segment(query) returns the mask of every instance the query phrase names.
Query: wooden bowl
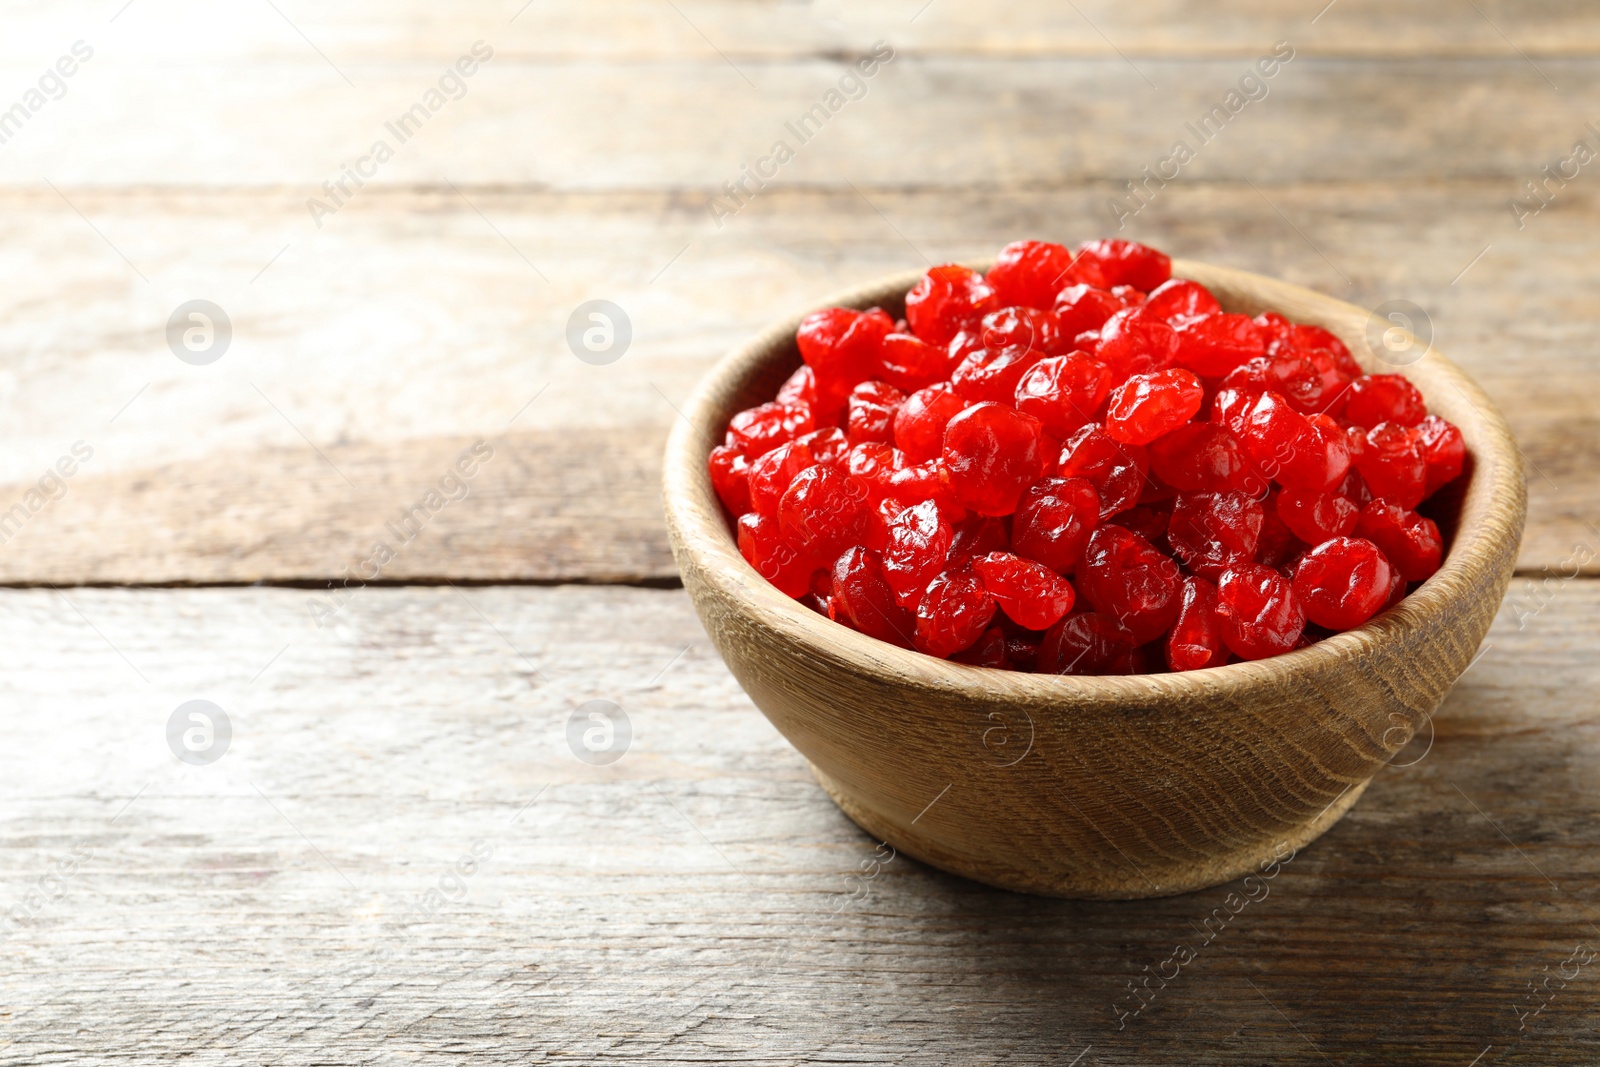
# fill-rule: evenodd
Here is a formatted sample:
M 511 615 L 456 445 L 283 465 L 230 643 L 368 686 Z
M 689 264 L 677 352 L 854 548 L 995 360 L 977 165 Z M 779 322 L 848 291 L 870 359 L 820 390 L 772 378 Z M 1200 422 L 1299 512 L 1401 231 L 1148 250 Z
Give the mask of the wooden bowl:
M 1434 514 L 1450 543 L 1442 568 L 1397 606 L 1362 627 L 1282 656 L 1188 673 L 1098 678 L 1015 673 L 950 663 L 877 641 L 820 616 L 780 593 L 742 559 L 707 475 L 707 456 L 733 412 L 771 398 L 800 361 L 793 339 L 800 315 L 777 324 L 721 361 L 703 381 L 671 434 L 665 457 L 664 498 L 672 548 L 695 607 L 724 660 L 752 700 L 811 764 L 823 788 L 866 832 L 929 864 L 1000 888 L 1058 896 L 1118 899 L 1176 894 L 1232 880 L 1315 839 L 1352 806 L 1374 773 L 1409 741 L 1474 657 L 1508 585 L 1525 520 L 1525 487 L 1518 450 L 1499 412 L 1467 376 L 1432 349 L 1406 367 L 1373 359 L 1365 339 L 1369 312 L 1297 286 L 1234 270 L 1178 260 L 1172 271 L 1208 286 L 1226 310 L 1253 315 L 1268 309 L 1333 330 L 1370 371 L 1402 373 L 1420 389 L 1432 410 L 1460 427 L 1468 453 L 1467 475 L 1435 498 Z M 823 306 L 883 307 L 897 316 L 918 274 L 907 272 L 841 295 Z

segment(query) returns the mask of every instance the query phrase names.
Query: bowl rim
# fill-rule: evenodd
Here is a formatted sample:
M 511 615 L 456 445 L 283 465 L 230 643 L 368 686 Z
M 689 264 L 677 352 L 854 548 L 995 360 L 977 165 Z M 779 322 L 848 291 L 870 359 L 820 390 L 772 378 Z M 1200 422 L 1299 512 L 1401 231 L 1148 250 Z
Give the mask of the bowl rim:
M 1518 448 L 1503 417 L 1480 387 L 1429 343 L 1413 364 L 1376 369 L 1365 344 L 1353 343 L 1358 325 L 1364 331 L 1369 311 L 1324 294 L 1262 275 L 1196 261 L 1173 259 L 1171 275 L 1201 282 L 1217 294 L 1226 309 L 1246 293 L 1264 308 L 1293 307 L 1292 321 L 1320 324 L 1342 338 L 1368 373 L 1397 373 L 1414 380 L 1433 411 L 1446 408 L 1466 440 L 1471 467 L 1450 549 L 1439 570 L 1397 604 L 1360 626 L 1277 656 L 1185 672 L 1112 676 L 1051 675 L 971 666 L 941 659 L 875 639 L 824 617 L 777 590 L 742 558 L 710 480 L 706 458 L 720 440 L 727 399 L 771 360 L 793 357 L 793 333 L 806 313 L 829 306 L 863 308 L 900 299 L 924 271 L 899 272 L 840 292 L 774 324 L 732 350 L 705 374 L 674 422 L 663 458 L 663 499 L 672 547 L 682 572 L 692 563 L 698 578 L 806 652 L 869 676 L 887 676 L 988 702 L 997 699 L 1044 705 L 1065 701 L 1121 704 L 1131 697 L 1154 701 L 1224 688 L 1230 691 L 1283 684 L 1286 675 L 1312 677 L 1421 635 L 1437 623 L 1452 601 L 1505 569 L 1507 548 L 1514 559 L 1524 523 L 1526 487 Z M 1455 389 L 1463 404 L 1429 394 L 1440 383 Z M 965 264 L 985 272 L 992 260 Z

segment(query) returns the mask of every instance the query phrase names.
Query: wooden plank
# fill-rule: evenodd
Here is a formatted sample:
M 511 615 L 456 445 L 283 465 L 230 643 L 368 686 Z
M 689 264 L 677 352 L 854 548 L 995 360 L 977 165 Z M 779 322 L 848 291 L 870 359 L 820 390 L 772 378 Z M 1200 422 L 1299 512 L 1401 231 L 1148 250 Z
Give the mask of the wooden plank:
M 1109 230 L 1098 214 L 1110 189 L 1104 185 L 1069 189 L 901 191 L 773 189 L 718 231 L 691 200 L 669 194 L 577 195 L 472 191 L 473 209 L 453 193 L 375 192 L 308 240 L 292 202 L 245 193 L 72 193 L 82 209 L 152 279 L 147 285 L 55 194 L 0 196 L 0 268 L 12 282 L 0 296 L 0 350 L 7 352 L 0 513 L 12 508 L 77 439 L 95 450 L 60 498 L 37 512 L 0 553 L 0 580 L 9 583 L 306 581 L 336 577 L 367 558 L 385 523 L 439 482 L 459 450 L 480 437 L 506 451 L 383 572 L 388 580 L 663 580 L 675 574 L 661 533 L 654 456 L 678 405 L 713 359 L 763 324 L 845 286 L 922 261 L 980 257 L 1019 235 L 1077 238 Z M 1284 277 L 1368 306 L 1403 297 L 1429 309 L 1440 345 L 1498 399 L 1534 468 L 1523 568 L 1560 567 L 1584 544 L 1588 569 L 1596 569 L 1600 401 L 1588 327 L 1597 275 L 1587 236 L 1600 220 L 1600 198 L 1576 185 L 1518 232 L 1493 181 L 1420 186 L 1327 183 L 1263 188 L 1196 182 L 1172 185 L 1126 231 L 1176 253 Z M 236 322 L 233 349 L 209 367 L 183 364 L 167 349 L 162 328 L 173 307 L 198 295 L 220 302 Z M 631 348 L 608 367 L 581 363 L 564 343 L 565 323 L 578 303 L 601 296 L 622 305 L 635 327 Z M 543 283 L 516 250 L 545 271 Z
M 1432 748 L 1411 767 L 1386 769 L 1340 825 L 1278 869 L 1264 898 L 1230 914 L 1227 887 L 1153 902 L 1079 903 L 1010 896 L 942 875 L 901 856 L 874 868 L 875 846 L 828 803 L 799 758 L 746 701 L 706 644 L 681 592 L 607 588 L 366 590 L 324 630 L 307 623 L 304 590 L 18 590 L 0 594 L 0 634 L 16 665 L 0 679 L 11 731 L 0 755 L 0 901 L 9 965 L 0 975 L 0 1065 L 191 1057 L 197 1062 L 351 1062 L 454 1054 L 477 1062 L 828 1063 L 1067 1063 L 1132 1064 L 1594 1063 L 1594 966 L 1572 953 L 1600 948 L 1595 657 L 1600 582 L 1562 582 L 1539 614 L 1501 616 L 1484 653 L 1444 704 Z M 567 748 L 564 723 L 578 702 L 615 700 L 632 721 L 632 747 L 611 766 L 585 766 Z M 163 736 L 172 709 L 195 697 L 223 706 L 234 726 L 230 748 L 209 766 L 179 764 Z M 1135 1016 L 1130 988 L 1148 969 L 1169 975 Z M 1171 978 L 1176 944 L 1196 954 Z
M 776 59 L 742 72 L 716 61 L 494 58 L 406 138 L 390 129 L 441 77 L 441 61 L 388 61 L 351 68 L 352 83 L 308 49 L 302 59 L 231 57 L 209 62 L 163 63 L 108 45 L 72 79 L 68 93 L 31 117 L 0 151 L 0 184 L 11 186 L 226 186 L 286 188 L 304 205 L 348 167 L 366 170 L 365 197 L 376 187 L 453 183 L 560 189 L 719 189 L 786 143 L 795 156 L 779 170 L 782 183 L 886 185 L 1055 183 L 1138 178 L 1185 141 L 1196 154 L 1183 176 L 1257 181 L 1432 180 L 1444 173 L 1504 178 L 1507 196 L 1567 155 L 1592 118 L 1580 102 L 1600 95 L 1600 58 L 1547 58 L 1534 65 L 1508 50 L 1497 58 L 1404 61 L 1299 55 L 1256 91 L 1267 93 L 1203 137 L 1187 131 L 1226 99 L 1274 40 L 1267 36 L 1248 54 L 1213 59 L 1001 58 L 908 55 L 889 63 L 803 138 L 786 129 L 837 87 L 849 57 Z M 462 54 L 475 38 L 463 35 L 451 47 Z M 150 131 L 143 136 L 105 135 L 108 130 Z
M 1133 9 L 1114 0 L 1084 0 L 1069 6 L 1026 0 L 996 8 L 922 0 L 873 0 L 786 5 L 688 0 L 669 6 L 644 0 L 615 0 L 604 5 L 561 5 L 549 0 L 509 0 L 443 9 L 420 2 L 358 2 L 323 8 L 301 2 L 280 3 L 281 16 L 268 9 L 214 9 L 198 2 L 142 5 L 110 21 L 102 6 L 78 0 L 26 9 L 13 15 L 0 56 L 30 60 L 66 41 L 95 33 L 150 59 L 192 62 L 198 57 L 305 57 L 309 39 L 341 67 L 397 59 L 454 60 L 456 43 L 484 38 L 509 56 L 537 58 L 694 59 L 723 64 L 723 56 L 751 62 L 852 49 L 882 36 L 911 52 L 978 55 L 1161 56 L 1246 55 L 1278 38 L 1301 40 L 1316 54 L 1422 57 L 1515 55 L 1508 39 L 1531 58 L 1583 54 L 1600 50 L 1600 22 L 1588 6 L 1562 0 L 1479 0 L 1479 12 L 1447 0 L 1424 0 L 1399 6 L 1375 0 L 1342 0 L 1328 11 L 1264 0 L 1224 0 L 1201 8 L 1174 0 L 1156 0 Z

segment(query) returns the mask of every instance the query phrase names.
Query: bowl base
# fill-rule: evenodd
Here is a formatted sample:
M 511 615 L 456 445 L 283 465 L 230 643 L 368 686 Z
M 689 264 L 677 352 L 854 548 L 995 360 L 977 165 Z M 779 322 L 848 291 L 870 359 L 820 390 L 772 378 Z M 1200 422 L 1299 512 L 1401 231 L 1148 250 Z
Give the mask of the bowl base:
M 1310 822 L 1284 830 L 1273 842 L 1182 869 L 1162 871 L 1162 884 L 1154 886 L 1140 874 L 1121 880 L 1109 879 L 1102 873 L 1081 880 L 1066 876 L 1056 879 L 1014 877 L 968 865 L 913 829 L 895 826 L 860 804 L 823 771 L 807 760 L 814 777 L 840 810 L 867 834 L 894 847 L 897 851 L 943 871 L 1000 889 L 1067 899 L 1129 900 L 1173 896 L 1217 886 L 1257 872 L 1274 861 L 1285 862 L 1284 848 L 1290 858 L 1333 826 L 1363 794 L 1371 779 L 1354 784 Z

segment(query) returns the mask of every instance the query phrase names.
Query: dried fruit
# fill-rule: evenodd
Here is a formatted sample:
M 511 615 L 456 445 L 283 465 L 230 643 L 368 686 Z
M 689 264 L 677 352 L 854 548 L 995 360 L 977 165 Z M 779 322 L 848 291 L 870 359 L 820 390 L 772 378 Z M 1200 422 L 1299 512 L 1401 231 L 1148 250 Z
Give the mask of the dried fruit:
M 713 489 L 736 526 L 740 554 L 779 590 L 835 621 L 887 642 L 981 667 L 1072 674 L 1129 674 L 1151 669 L 1194 670 L 1278 654 L 1363 623 L 1439 569 L 1445 548 L 1438 526 L 1414 509 L 1460 477 L 1468 459 L 1461 431 L 1427 411 L 1422 396 L 1404 376 L 1364 374 L 1343 343 L 1326 329 L 1265 312 L 1252 319 L 1227 311 L 1203 285 L 1170 277 L 1170 260 L 1147 246 L 1111 238 L 1078 247 L 1026 240 L 1006 247 L 987 277 L 953 264 L 930 269 L 906 297 L 906 322 L 878 309 L 827 308 L 804 317 L 795 337 L 802 361 L 771 401 L 736 413 L 706 460 Z

